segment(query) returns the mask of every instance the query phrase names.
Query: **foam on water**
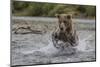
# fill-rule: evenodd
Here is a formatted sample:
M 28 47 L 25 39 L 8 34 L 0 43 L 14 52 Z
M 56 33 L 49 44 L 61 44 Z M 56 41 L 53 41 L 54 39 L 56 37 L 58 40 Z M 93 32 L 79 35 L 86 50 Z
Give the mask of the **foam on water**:
M 89 41 L 85 41 L 89 39 L 94 35 L 92 35 L 88 36 L 89 37 L 82 39 L 84 40 L 79 40 L 79 42 L 78 46 L 74 47 L 75 48 L 71 47 L 66 48 L 66 50 L 64 51 L 59 50 L 54 47 L 52 42 L 53 41 L 49 40 L 49 45 L 39 50 L 42 51 L 46 54 L 48 55 L 51 54 L 51 55 L 54 54 L 59 53 L 59 54 L 67 52 L 66 53 L 68 54 L 74 52 L 75 50 L 84 52 L 93 51 L 90 49 L 86 50 L 87 46 L 89 45 L 88 42 Z
M 88 36 L 89 37 L 82 39 L 84 40 L 79 40 L 79 45 L 75 47 L 78 51 L 84 51 L 82 52 L 93 51 L 91 49 L 87 50 L 86 49 L 87 46 L 89 45 L 87 41 L 85 41 L 89 39 L 94 35 L 92 35 Z
M 33 55 L 37 54 L 41 56 L 41 54 L 43 54 L 47 56 L 59 55 L 57 54 L 61 55 L 62 54 L 68 54 L 75 53 L 76 49 L 78 51 L 87 52 L 85 51 L 89 51 L 91 50 L 86 50 L 86 48 L 88 44 L 86 41 L 87 40 L 93 35 L 91 35 L 86 38 L 82 40 L 79 40 L 79 42 L 78 46 L 74 47 L 69 47 L 67 48 L 63 51 L 54 47 L 53 43 L 51 39 L 51 37 L 48 42 L 50 43 L 46 46 L 42 48 L 31 51 L 33 53 L 35 54 Z M 31 52 L 25 52 L 27 54 Z M 47 36 L 46 35 L 46 37 L 47 37 Z
M 59 50 L 54 47 L 52 42 L 49 41 L 49 42 L 48 46 L 44 47 L 39 50 L 40 51 L 46 54 L 47 55 L 51 55 L 59 52 Z
M 69 47 L 62 51 L 63 50 L 55 48 L 51 40 L 49 40 L 49 42 L 48 46 L 46 46 L 42 48 L 38 49 L 40 50 L 36 50 L 32 53 L 36 52 L 40 52 L 38 53 L 42 52 L 41 53 L 46 55 L 47 56 L 62 55 L 65 54 L 70 54 L 74 53 L 76 48 L 70 47 Z

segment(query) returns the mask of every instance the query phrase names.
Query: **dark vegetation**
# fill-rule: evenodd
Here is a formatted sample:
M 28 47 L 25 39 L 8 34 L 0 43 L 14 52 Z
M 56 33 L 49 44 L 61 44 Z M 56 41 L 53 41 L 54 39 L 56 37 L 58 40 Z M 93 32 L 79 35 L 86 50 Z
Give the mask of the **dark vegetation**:
M 47 3 L 33 2 L 28 2 L 16 1 L 12 1 L 12 14 L 15 16 L 47 16 L 52 17 L 56 15 L 54 14 L 67 13 L 71 13 L 72 14 L 76 17 L 91 18 L 95 18 L 96 14 L 96 7 L 95 6 L 85 5 L 79 5 L 65 4 L 59 4 L 55 3 L 57 4 L 54 3 L 50 4 L 52 3 Z

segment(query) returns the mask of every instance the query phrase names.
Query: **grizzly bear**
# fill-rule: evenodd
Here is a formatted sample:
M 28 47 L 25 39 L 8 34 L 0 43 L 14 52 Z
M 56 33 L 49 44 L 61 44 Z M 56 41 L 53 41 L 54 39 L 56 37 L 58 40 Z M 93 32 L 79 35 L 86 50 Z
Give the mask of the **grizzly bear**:
M 74 25 L 72 21 L 72 15 L 70 14 L 57 14 L 56 16 L 58 19 L 58 26 L 56 30 L 56 32 L 55 30 L 52 34 L 52 39 L 54 47 L 56 47 L 58 49 L 63 49 L 63 50 L 67 47 L 72 46 L 70 47 L 74 47 L 78 45 L 78 39 L 79 41 L 78 36 L 74 27 Z

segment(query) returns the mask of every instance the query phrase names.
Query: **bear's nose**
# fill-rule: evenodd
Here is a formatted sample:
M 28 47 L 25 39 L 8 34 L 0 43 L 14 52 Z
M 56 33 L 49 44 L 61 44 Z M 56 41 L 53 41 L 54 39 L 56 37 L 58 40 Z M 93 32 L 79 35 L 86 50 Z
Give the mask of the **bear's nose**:
M 62 30 L 63 30 L 63 28 L 59 28 Z

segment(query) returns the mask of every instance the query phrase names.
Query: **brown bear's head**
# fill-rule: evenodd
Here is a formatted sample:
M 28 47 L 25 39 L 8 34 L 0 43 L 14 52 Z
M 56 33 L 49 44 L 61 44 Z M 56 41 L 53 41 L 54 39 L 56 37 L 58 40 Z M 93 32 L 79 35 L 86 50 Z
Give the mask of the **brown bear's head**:
M 56 16 L 58 19 L 59 28 L 61 32 L 67 32 L 65 31 L 70 32 L 72 29 L 72 15 L 70 14 L 56 14 Z

